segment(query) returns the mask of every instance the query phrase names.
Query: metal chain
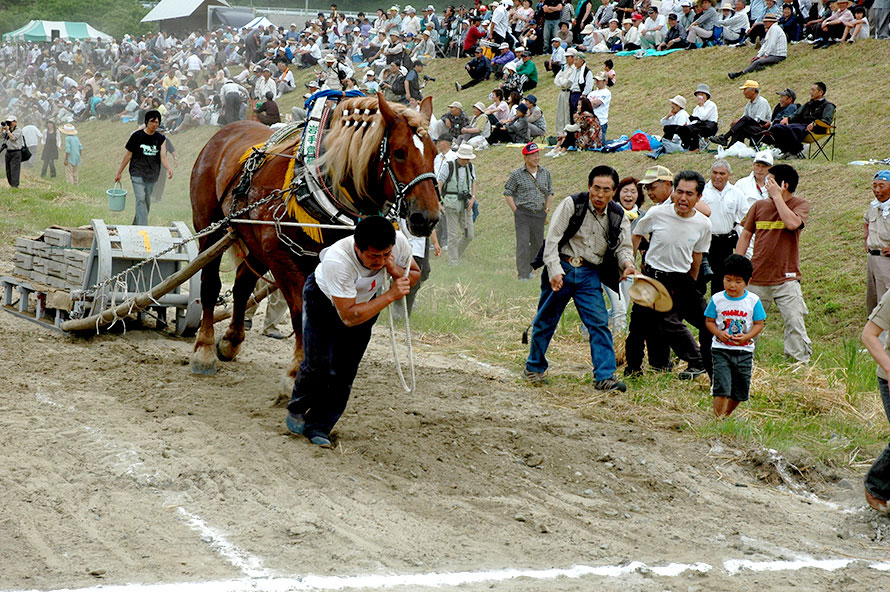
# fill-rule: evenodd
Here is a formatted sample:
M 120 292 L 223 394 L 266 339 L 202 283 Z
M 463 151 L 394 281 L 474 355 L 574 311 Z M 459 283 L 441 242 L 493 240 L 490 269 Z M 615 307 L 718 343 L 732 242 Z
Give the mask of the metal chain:
M 276 189 L 267 196 L 232 213 L 211 225 L 182 242 L 174 245 L 158 253 L 152 257 L 142 261 L 101 282 L 96 283 L 80 293 L 77 299 L 83 301 L 90 296 L 94 296 L 101 290 L 123 278 L 128 273 L 137 271 L 147 264 L 152 263 L 169 253 L 178 250 L 183 246 L 198 239 L 213 233 L 223 227 L 230 225 L 232 220 L 257 207 L 290 193 L 293 189 L 289 187 L 283 190 Z

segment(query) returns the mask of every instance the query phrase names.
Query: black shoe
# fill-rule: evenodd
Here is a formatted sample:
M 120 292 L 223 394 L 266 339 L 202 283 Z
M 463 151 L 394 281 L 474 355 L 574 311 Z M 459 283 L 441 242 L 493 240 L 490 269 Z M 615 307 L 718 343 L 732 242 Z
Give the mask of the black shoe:
M 639 378 L 643 376 L 643 372 L 640 368 L 636 368 L 626 367 L 623 374 L 625 378 Z
M 733 80 L 739 77 L 742 74 L 739 72 L 729 72 L 728 75 L 729 79 Z
M 706 370 L 702 368 L 689 367 L 687 370 L 678 373 L 678 378 L 681 380 L 693 380 L 699 376 L 706 374 Z
M 818 49 L 824 46 L 825 44 L 825 40 L 819 39 L 821 40 L 818 40 L 812 44 L 813 49 Z
M 727 147 L 729 143 L 727 138 L 723 136 L 714 136 L 710 138 L 709 137 L 709 141 L 724 147 Z
M 595 382 L 595 389 L 602 391 L 618 391 L 623 392 L 627 391 L 625 383 L 618 380 L 613 376 L 607 379 Z

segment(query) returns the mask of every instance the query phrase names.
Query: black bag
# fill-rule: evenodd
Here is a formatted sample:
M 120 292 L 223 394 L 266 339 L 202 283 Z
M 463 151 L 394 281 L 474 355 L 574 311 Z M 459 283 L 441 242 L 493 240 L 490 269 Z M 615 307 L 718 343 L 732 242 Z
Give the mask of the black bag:
M 624 209 L 614 201 L 610 201 L 607 206 L 608 220 L 607 240 L 608 246 L 602 262 L 598 267 L 601 283 L 617 293 L 621 273 L 618 268 L 618 262 L 615 253 L 620 236 L 621 224 L 624 217 Z M 578 231 L 582 224 L 588 209 L 589 199 L 589 192 L 580 192 L 572 195 L 574 210 L 568 224 L 558 245 L 560 251 Z M 543 244 L 531 264 L 532 269 L 538 269 L 544 265 L 543 256 L 544 246 Z
M 28 145 L 23 144 L 23 146 L 21 150 L 21 161 L 24 162 L 29 160 L 32 156 L 32 154 L 30 150 L 27 146 Z

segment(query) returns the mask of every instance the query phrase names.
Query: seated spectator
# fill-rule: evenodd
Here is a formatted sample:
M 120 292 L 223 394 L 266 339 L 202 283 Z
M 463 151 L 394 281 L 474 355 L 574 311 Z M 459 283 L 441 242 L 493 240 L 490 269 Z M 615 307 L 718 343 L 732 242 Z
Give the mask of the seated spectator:
M 731 4 L 729 0 L 724 0 L 720 8 L 724 17 L 716 22 L 715 26 L 723 28 L 721 38 L 724 45 L 728 45 L 744 43 L 746 33 L 749 23 L 746 7 L 744 0 L 736 0 L 735 5 Z
M 556 38 L 560 39 L 560 40 L 564 47 L 569 47 L 573 45 L 573 34 L 569 27 L 569 22 L 560 22 L 560 30 L 556 33 Z
M 712 137 L 718 131 L 718 110 L 716 104 L 711 100 L 709 86 L 703 83 L 698 85 L 694 94 L 697 104 L 689 118 L 689 123 L 674 130 L 675 135 L 679 136 L 684 150 L 695 152 L 700 148 L 700 139 Z
M 277 78 L 277 90 L 278 96 L 292 92 L 295 90 L 295 83 L 293 74 L 285 62 L 279 62 L 277 66 L 278 71 Z
M 565 50 L 562 46 L 559 38 L 554 38 L 551 43 L 552 45 L 551 54 L 549 59 L 545 60 L 544 64 L 545 70 L 552 72 L 554 76 L 565 66 L 566 58 Z
M 790 117 L 782 119 L 779 124 L 771 126 L 768 135 L 764 137 L 764 141 L 773 145 L 787 155 L 792 155 L 797 158 L 804 158 L 802 140 L 808 133 L 829 124 L 833 121 L 836 107 L 825 99 L 826 85 L 822 82 L 815 82 L 810 89 L 811 99 Z
M 730 79 L 738 78 L 744 74 L 760 70 L 764 68 L 784 61 L 787 56 L 787 41 L 784 30 L 778 25 L 776 14 L 768 13 L 764 17 L 764 24 L 766 33 L 759 51 L 751 60 L 747 67 L 740 71 L 727 73 Z
M 504 100 L 504 92 L 500 87 L 493 90 L 491 95 L 493 103 L 486 108 L 485 113 L 492 125 L 495 125 L 505 121 L 510 118 L 510 109 L 508 105 Z
M 521 103 L 517 106 L 515 115 L 509 119 L 492 127 L 488 140 L 490 144 L 501 143 L 517 143 L 526 144 L 529 140 L 529 130 L 528 121 L 526 117 L 528 109 L 525 104 Z
M 804 27 L 804 31 L 807 43 L 814 43 L 819 38 L 822 24 L 832 15 L 834 11 L 832 7 L 836 5 L 835 0 L 830 0 L 823 5 L 822 11 L 817 18 L 805 22 Z
M 707 44 L 708 40 L 713 38 L 714 30 L 718 17 L 716 10 L 712 7 L 712 0 L 701 0 L 702 13 L 697 16 L 688 29 L 687 40 L 688 44 L 686 49 L 695 49 L 699 46 L 697 44 L 700 40 L 703 46 Z M 766 0 L 769 2 L 776 0 Z
M 774 21 L 777 22 L 780 16 L 780 10 L 775 0 L 765 0 L 766 4 L 766 9 L 760 21 L 753 23 L 748 32 L 747 38 L 750 43 L 755 44 L 765 37 L 766 33 L 766 24 L 767 18 L 770 14 L 774 17 Z
M 682 145 L 682 139 L 677 133 L 678 129 L 686 127 L 689 122 L 689 114 L 685 109 L 687 102 L 685 98 L 681 95 L 677 95 L 669 100 L 669 112 L 660 121 L 664 131 L 664 140 L 676 144 Z M 667 151 L 668 147 L 664 147 L 660 150 L 657 150 L 649 155 L 655 158 Z
M 499 45 L 499 54 L 490 60 L 491 70 L 496 79 L 502 79 L 504 65 L 513 62 L 516 58 L 508 43 L 504 42 Z
M 838 42 L 845 32 L 847 24 L 854 20 L 853 13 L 849 10 L 850 0 L 837 0 L 836 5 L 837 7 L 828 18 L 823 21 L 817 34 L 819 40 L 813 44 L 813 48 L 815 49 L 828 47 Z
M 742 117 L 732 121 L 729 130 L 720 136 L 712 136 L 709 140 L 725 147 L 750 138 L 760 138 L 769 126 L 771 111 L 767 100 L 760 95 L 760 84 L 753 80 L 747 80 L 740 88 L 748 101 Z
M 475 49 L 475 57 L 464 66 L 472 80 L 461 85 L 457 80 L 454 86 L 458 92 L 487 80 L 491 73 L 491 64 L 488 58 L 483 55 L 483 50 L 480 46 Z
M 845 24 L 845 30 L 839 42 L 853 43 L 858 39 L 865 39 L 869 38 L 870 28 L 865 12 L 865 7 L 861 5 L 857 5 L 852 11 L 854 18 Z
M 275 123 L 280 123 L 281 120 L 279 108 L 277 104 L 274 100 L 274 96 L 272 92 L 268 91 L 265 96 L 265 100 L 255 111 L 258 121 L 265 125 L 270 126 Z
M 596 43 L 592 51 L 601 53 L 621 51 L 623 47 L 623 34 L 619 27 L 618 18 L 612 17 L 609 22 L 607 27 L 593 32 Z
M 640 23 L 642 22 L 642 17 L 638 14 L 634 13 L 631 18 L 626 18 L 623 22 L 624 41 L 623 46 L 625 51 L 635 51 L 642 48 L 641 43 Z
M 455 101 L 448 105 L 449 111 L 441 117 L 442 127 L 442 132 L 439 134 L 438 139 L 453 140 L 460 134 L 462 129 L 469 126 L 469 117 L 464 113 L 461 102 Z
M 796 94 L 791 88 L 787 88 L 775 94 L 779 95 L 779 100 L 774 108 L 772 113 L 771 124 L 773 125 L 781 123 L 782 119 L 791 117 L 796 112 L 799 107 L 795 102 L 796 98 Z
M 604 64 L 604 68 L 603 72 L 607 77 L 607 86 L 610 87 L 614 86 L 614 85 L 617 80 L 617 74 L 614 68 L 614 64 L 612 59 L 607 59 L 603 62 Z
M 546 135 L 546 122 L 544 118 L 542 110 L 537 105 L 537 99 L 535 95 L 529 94 L 522 100 L 528 109 L 527 118 L 529 126 L 529 135 L 531 139 L 538 137 L 542 137 Z
M 567 125 L 558 138 L 557 145 L 545 155 L 556 158 L 565 154 L 569 148 L 573 147 L 579 150 L 586 150 L 601 147 L 602 132 L 598 120 L 593 112 L 593 106 L 585 96 L 578 101 L 578 106 L 574 116 L 574 123 Z
M 666 32 L 666 25 L 664 17 L 658 14 L 658 9 L 650 7 L 648 10 L 648 17 L 639 28 L 641 47 L 645 49 L 655 48 L 663 42 Z
M 788 41 L 795 42 L 800 40 L 801 32 L 801 25 L 797 15 L 794 14 L 794 7 L 790 4 L 784 4 L 782 8 L 782 15 L 778 22 L 778 24 L 784 32 Z
M 488 117 L 485 112 L 485 106 L 482 102 L 478 102 L 473 105 L 474 114 L 468 125 L 462 129 L 460 134 L 456 138 L 456 143 L 458 146 L 464 142 L 476 137 L 480 137 L 487 140 L 491 134 L 492 125 Z
M 464 53 L 470 53 L 479 41 L 487 36 L 486 31 L 480 27 L 482 19 L 478 16 L 474 16 L 470 18 L 471 25 L 464 36 L 463 49 Z
M 580 32 L 579 42 L 575 44 L 575 49 L 578 51 L 593 51 L 597 43 L 596 34 L 596 29 L 593 23 L 590 23 L 583 28 Z
M 668 28 L 663 42 L 655 48 L 660 51 L 670 49 L 680 49 L 684 48 L 688 45 L 686 32 L 679 23 L 679 16 L 673 12 L 668 15 Z
M 411 59 L 416 61 L 422 58 L 431 59 L 436 57 L 436 46 L 435 42 L 431 37 L 431 33 L 429 29 L 425 29 L 421 34 L 420 40 L 414 48 L 411 54 Z

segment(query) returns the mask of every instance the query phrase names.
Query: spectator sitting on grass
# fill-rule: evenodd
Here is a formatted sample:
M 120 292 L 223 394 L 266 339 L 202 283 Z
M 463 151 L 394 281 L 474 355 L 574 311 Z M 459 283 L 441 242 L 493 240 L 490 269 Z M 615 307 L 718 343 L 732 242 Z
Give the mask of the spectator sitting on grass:
M 790 4 L 784 4 L 782 8 L 782 15 L 778 22 L 778 24 L 784 32 L 788 41 L 795 42 L 800 40 L 801 30 L 801 25 L 797 15 L 794 14 L 793 6 Z
M 508 43 L 504 42 L 499 45 L 499 54 L 491 59 L 491 70 L 497 80 L 503 78 L 503 69 L 506 64 L 513 62 L 516 58 Z
M 744 43 L 746 31 L 749 25 L 748 17 L 744 0 L 736 0 L 735 5 L 731 4 L 728 0 L 724 0 L 720 8 L 724 17 L 716 22 L 715 26 L 722 28 L 721 40 L 726 45 L 732 45 Z
M 469 75 L 471 80 L 462 85 L 455 80 L 455 87 L 458 92 L 487 80 L 491 73 L 492 67 L 488 58 L 484 56 L 482 47 L 476 47 L 474 58 L 464 66 Z
M 787 56 L 787 39 L 784 30 L 776 24 L 778 19 L 775 14 L 767 13 L 764 17 L 764 24 L 766 31 L 760 50 L 751 60 L 750 64 L 741 71 L 728 73 L 729 79 L 735 79 L 746 73 L 753 72 L 784 61 Z
M 680 49 L 684 48 L 689 44 L 686 40 L 687 33 L 679 23 L 679 16 L 675 13 L 668 14 L 668 28 L 663 42 L 655 48 L 660 51 L 671 49 Z
M 858 39 L 865 39 L 869 38 L 870 28 L 869 23 L 866 17 L 865 8 L 861 5 L 857 5 L 852 11 L 854 18 L 845 24 L 845 29 L 840 41 L 841 43 L 846 42 L 852 44 Z

